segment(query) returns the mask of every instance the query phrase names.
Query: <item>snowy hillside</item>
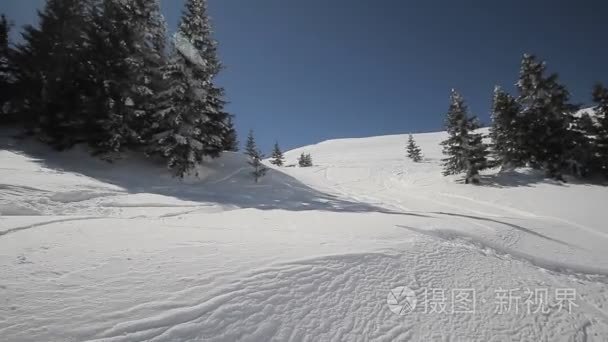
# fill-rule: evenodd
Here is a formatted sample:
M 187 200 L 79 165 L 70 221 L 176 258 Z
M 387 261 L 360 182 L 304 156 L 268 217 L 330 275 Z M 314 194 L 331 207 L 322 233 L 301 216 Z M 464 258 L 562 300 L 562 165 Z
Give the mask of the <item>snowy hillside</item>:
M 413 135 L 425 154 L 424 162 L 416 164 L 404 158 L 407 135 L 332 140 L 286 152 L 289 165 L 303 152 L 312 154 L 314 168 L 276 167 L 256 185 L 243 155 L 231 153 L 199 169 L 200 179 L 175 180 L 149 161 L 132 158 L 111 164 L 90 158 L 85 151 L 53 152 L 35 143 L 16 140 L 0 132 L 0 303 L 0 340 L 7 341 L 549 341 L 603 341 L 608 339 L 608 214 L 605 210 L 608 194 L 606 187 L 548 181 L 529 169 L 500 175 L 492 171 L 484 173 L 481 187 L 462 184 L 459 177 L 441 177 L 441 132 Z

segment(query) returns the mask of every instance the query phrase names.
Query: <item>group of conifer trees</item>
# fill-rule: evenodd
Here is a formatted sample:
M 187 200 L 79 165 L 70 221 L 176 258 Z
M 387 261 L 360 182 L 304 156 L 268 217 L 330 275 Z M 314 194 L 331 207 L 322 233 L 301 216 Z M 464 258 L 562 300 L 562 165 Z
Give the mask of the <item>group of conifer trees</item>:
M 491 143 L 484 142 L 483 137 L 477 130 L 480 126 L 476 117 L 470 115 L 464 100 L 458 92 L 452 90 L 450 105 L 445 123 L 449 137 L 442 143 L 446 157 L 444 161 L 444 175 L 465 173 L 465 183 L 479 183 L 479 171 L 491 167 L 500 167 L 504 169 L 512 169 L 518 167 L 529 167 L 544 170 L 547 177 L 563 181 L 566 174 L 581 178 L 588 178 L 608 177 L 608 89 L 598 84 L 593 91 L 593 99 L 596 105 L 590 112 L 581 114 L 580 107 L 570 102 L 570 95 L 565 86 L 560 83 L 556 74 L 546 75 L 546 64 L 534 56 L 526 54 L 523 58 L 517 86 L 518 96 L 513 97 L 499 87 L 495 87 L 492 111 L 492 123 L 489 136 Z
M 253 130 L 250 130 L 247 139 L 245 146 L 245 153 L 248 157 L 248 163 L 252 168 L 251 174 L 254 178 L 255 182 L 259 182 L 261 178 L 265 176 L 268 170 L 262 162 L 265 156 L 257 146 L 255 139 Z M 269 161 L 273 165 L 277 167 L 281 167 L 285 166 L 285 157 L 277 141 L 274 145 Z M 298 160 L 298 165 L 301 167 L 309 167 L 313 166 L 312 158 L 310 154 L 302 153 Z
M 161 13 L 159 0 L 47 0 L 36 26 L 26 26 L 18 43 L 12 47 L 8 41 L 10 25 L 4 17 L 0 20 L 0 105 L 2 120 L 20 124 L 30 134 L 58 149 L 67 149 L 78 143 L 87 143 L 95 154 L 108 156 L 126 149 L 135 150 L 162 159 L 177 176 L 184 176 L 207 157 L 217 157 L 223 150 L 237 150 L 237 141 L 231 115 L 225 111 L 224 90 L 213 81 L 222 68 L 217 55 L 217 43 L 213 38 L 205 0 L 187 0 L 177 31 L 172 39 L 168 39 L 165 21 Z

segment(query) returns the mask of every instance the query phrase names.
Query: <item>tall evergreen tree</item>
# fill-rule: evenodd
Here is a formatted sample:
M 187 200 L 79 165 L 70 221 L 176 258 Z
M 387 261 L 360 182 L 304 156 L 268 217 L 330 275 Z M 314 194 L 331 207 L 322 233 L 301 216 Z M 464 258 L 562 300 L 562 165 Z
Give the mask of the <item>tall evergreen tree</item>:
M 481 127 L 478 118 L 474 117 L 469 119 L 468 125 L 467 129 L 469 133 L 468 152 L 467 171 L 465 181 L 467 183 L 479 184 L 479 172 L 489 167 L 487 158 L 488 154 L 487 146 L 483 141 L 483 134 L 474 132 Z
M 0 17 L 0 115 L 7 114 L 9 111 L 9 102 L 13 95 L 13 88 L 11 84 L 13 81 L 13 71 L 10 65 L 10 56 L 9 37 L 10 25 L 6 17 L 2 14 Z M 0 118 L 0 122 L 1 124 L 4 118 Z
M 81 114 L 84 104 L 83 89 L 88 89 L 88 82 L 84 66 L 85 62 L 82 57 L 85 43 L 83 35 L 89 22 L 88 10 L 89 0 L 48 0 L 42 11 L 38 12 L 39 27 L 25 26 L 22 43 L 18 45 L 14 58 L 16 69 L 16 88 L 20 96 L 18 105 L 28 129 L 54 146 L 60 148 L 68 147 L 78 140 L 81 130 L 83 120 Z
M 227 134 L 230 134 L 228 115 L 224 110 L 223 89 L 214 85 L 214 78 L 221 68 L 216 52 L 217 44 L 211 37 L 211 30 L 205 0 L 188 0 L 173 42 L 173 52 L 165 69 L 165 77 L 169 88 L 163 93 L 168 101 L 154 116 L 154 120 L 158 123 L 151 140 L 149 153 L 162 155 L 169 160 L 169 168 L 178 169 L 178 174 L 203 160 L 206 156 L 217 157 L 224 148 Z
M 449 136 L 448 139 L 442 142 L 443 150 L 443 154 L 448 157 L 443 159 L 444 165 L 443 175 L 447 175 L 457 174 L 467 170 L 466 161 L 466 147 L 468 144 L 468 132 L 467 128 L 468 118 L 468 110 L 463 98 L 453 89 L 451 93 L 450 103 L 445 122 L 447 132 Z
M 137 61 L 132 69 L 133 73 L 133 83 L 129 97 L 133 99 L 133 121 L 128 123 L 140 135 L 136 143 L 147 143 L 152 133 L 158 127 L 155 118 L 155 114 L 160 111 L 165 110 L 170 104 L 165 94 L 168 85 L 164 78 L 164 68 L 167 61 L 166 52 L 166 24 L 160 8 L 160 0 L 133 0 L 127 4 L 126 11 L 132 19 L 135 40 L 133 46 L 133 55 L 137 57 Z
M 479 172 L 487 167 L 487 151 L 482 139 L 482 135 L 473 131 L 480 127 L 475 117 L 469 118 L 468 109 L 461 95 L 452 89 L 451 98 L 451 103 L 446 118 L 446 127 L 449 135 L 448 139 L 442 142 L 443 148 L 443 152 L 447 157 L 443 159 L 444 165 L 443 175 L 451 175 L 466 172 L 465 183 L 479 183 Z
M 562 179 L 562 172 L 567 166 L 571 151 L 574 147 L 572 133 L 569 129 L 572 122 L 572 114 L 578 108 L 569 103 L 569 94 L 565 87 L 558 83 L 558 78 L 556 74 L 545 76 L 546 63 L 537 61 L 535 56 L 525 54 L 522 60 L 519 80 L 517 84 L 519 94 L 517 101 L 521 109 L 517 122 L 517 128 L 523 131 L 521 144 L 525 158 L 532 166 L 544 168 L 549 178 Z
M 493 153 L 495 159 L 498 164 L 507 169 L 525 165 L 525 159 L 522 155 L 522 147 L 519 142 L 522 141 L 521 131 L 521 127 L 517 127 L 517 118 L 519 111 L 519 107 L 515 99 L 496 85 L 494 92 L 492 111 L 492 125 L 490 129 L 490 137 L 492 141 Z
M 88 45 L 89 72 L 95 84 L 95 90 L 91 96 L 87 112 L 89 125 L 88 133 L 92 144 L 102 153 L 120 150 L 125 147 L 139 146 L 144 143 L 153 132 L 157 124 L 154 115 L 162 105 L 169 106 L 168 101 L 164 101 L 161 97 L 165 85 L 161 69 L 165 62 L 165 27 L 158 0 L 135 0 L 127 2 L 112 0 L 100 0 L 93 9 Z
M 407 148 L 407 156 L 412 160 L 417 163 L 421 161 L 422 161 L 422 152 L 420 148 L 416 143 L 412 135 L 410 134 L 409 133 Z
M 217 53 L 218 42 L 213 38 L 213 32 L 208 13 L 207 0 L 188 0 L 186 3 L 186 10 L 178 29 L 189 41 L 199 53 L 204 63 L 204 76 L 201 80 L 204 87 L 205 100 L 203 108 L 203 111 L 207 118 L 203 132 L 208 146 L 206 148 L 207 154 L 215 156 L 222 151 L 222 141 L 226 140 L 225 135 L 231 134 L 229 116 L 224 109 L 226 103 L 224 99 L 224 89 L 216 84 L 214 79 L 221 70 L 222 66 Z
M 284 157 L 282 152 L 279 146 L 278 142 L 275 142 L 273 150 L 271 157 L 272 158 L 271 163 L 277 166 L 283 166 L 284 162 Z
M 595 118 L 594 129 L 592 132 L 595 136 L 593 143 L 593 165 L 594 171 L 603 175 L 608 178 L 608 89 L 602 85 L 600 83 L 594 87 L 593 94 L 594 102 L 597 104 L 595 108 Z

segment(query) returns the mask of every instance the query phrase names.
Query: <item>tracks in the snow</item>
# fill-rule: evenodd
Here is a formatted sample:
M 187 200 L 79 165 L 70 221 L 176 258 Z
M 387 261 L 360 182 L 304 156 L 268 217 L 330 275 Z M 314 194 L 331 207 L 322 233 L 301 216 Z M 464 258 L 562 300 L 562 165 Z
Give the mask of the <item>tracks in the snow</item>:
M 38 227 L 40 227 L 57 223 L 71 222 L 76 221 L 96 220 L 99 219 L 107 219 L 107 217 L 74 217 L 70 218 L 65 218 L 47 221 L 41 222 L 36 223 L 18 227 L 11 228 L 6 230 L 0 231 L 0 237 L 8 234 L 15 233 L 21 231 Z
M 496 256 L 505 259 L 513 259 L 528 263 L 546 271 L 568 276 L 573 276 L 581 280 L 597 282 L 608 285 L 608 270 L 589 266 L 573 265 L 526 254 L 510 248 L 505 247 L 470 234 L 454 230 L 428 230 L 402 225 L 397 226 L 425 236 L 445 241 L 456 242 L 468 247 L 472 247 L 479 251 L 483 254 Z

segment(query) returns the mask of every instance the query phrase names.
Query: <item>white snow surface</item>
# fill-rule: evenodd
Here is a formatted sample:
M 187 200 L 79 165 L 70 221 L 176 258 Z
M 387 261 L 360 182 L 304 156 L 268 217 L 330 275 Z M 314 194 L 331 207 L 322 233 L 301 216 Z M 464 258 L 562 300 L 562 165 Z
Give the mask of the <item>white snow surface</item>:
M 464 185 L 460 176 L 441 177 L 441 142 L 446 133 L 414 134 L 426 157 L 418 165 L 404 158 L 407 135 L 332 140 L 286 152 L 287 164 L 294 164 L 301 152 L 312 153 L 314 168 L 273 167 L 258 185 L 254 183 L 244 156 L 232 152 L 199 168 L 200 177 L 178 181 L 150 161 L 130 155 L 112 164 L 89 157 L 84 148 L 58 153 L 31 141 L 13 139 L 7 131 L 0 135 L 0 341 L 608 341 L 608 189 L 602 185 L 551 182 L 530 169 L 501 174 L 494 170 L 484 173 L 482 186 Z M 411 288 L 419 301 L 414 311 L 396 315 L 386 303 L 391 289 L 402 286 Z M 452 296 L 457 289 L 473 289 L 476 300 L 473 313 L 455 313 Z M 529 314 L 524 290 L 548 291 L 547 310 Z M 557 291 L 576 292 L 571 311 L 557 306 Z M 500 312 L 497 297 L 504 290 L 512 291 L 510 310 Z

